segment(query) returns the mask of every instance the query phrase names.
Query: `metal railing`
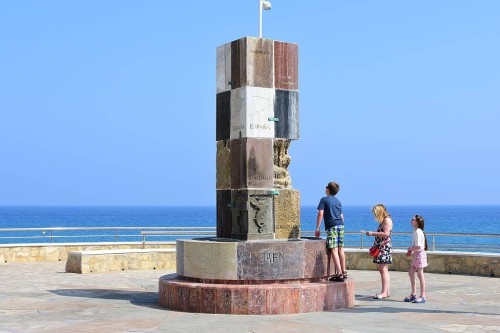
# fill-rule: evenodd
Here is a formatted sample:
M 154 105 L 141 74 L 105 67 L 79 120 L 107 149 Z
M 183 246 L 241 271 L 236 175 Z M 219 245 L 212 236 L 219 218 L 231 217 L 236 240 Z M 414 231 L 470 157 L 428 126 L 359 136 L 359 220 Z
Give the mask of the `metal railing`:
M 216 237 L 216 227 L 52 227 L 50 228 L 0 228 L 0 246 L 4 244 L 60 243 L 83 242 L 125 242 L 134 241 L 143 243 L 159 241 L 174 241 L 179 238 Z M 454 233 L 426 233 L 429 251 L 471 251 L 500 253 L 500 234 Z M 345 232 L 345 243 L 347 248 L 363 248 L 370 247 L 374 239 L 358 232 Z M 406 249 L 411 243 L 412 232 L 392 232 L 392 246 L 397 249 Z M 305 230 L 300 232 L 302 237 L 314 237 L 314 231 Z

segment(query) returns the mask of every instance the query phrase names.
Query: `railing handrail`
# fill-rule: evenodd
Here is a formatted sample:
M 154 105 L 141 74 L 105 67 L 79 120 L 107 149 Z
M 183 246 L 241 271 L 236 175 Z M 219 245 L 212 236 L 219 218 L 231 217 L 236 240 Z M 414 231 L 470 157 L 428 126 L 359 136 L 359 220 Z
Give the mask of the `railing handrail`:
M 69 239 L 114 238 L 114 243 L 121 239 L 130 239 L 135 238 L 144 244 L 148 241 L 147 237 L 165 237 L 171 240 L 175 237 L 199 237 L 216 236 L 216 227 L 143 227 L 131 226 L 129 227 L 49 227 L 27 228 L 0 228 L 0 246 L 2 239 L 7 240 L 20 239 L 29 240 L 24 244 L 29 244 L 35 239 L 42 239 L 47 240 L 52 243 L 57 240 Z M 437 249 L 472 249 L 493 251 L 500 252 L 500 244 L 480 243 L 476 243 L 466 244 L 458 242 L 454 243 L 448 239 L 441 241 L 436 240 L 440 237 L 448 237 L 452 239 L 466 237 L 472 237 L 495 238 L 494 243 L 500 236 L 500 234 L 458 233 L 426 232 L 429 246 L 429 250 L 433 251 Z M 356 247 L 364 248 L 366 245 L 370 246 L 373 242 L 373 237 L 364 234 L 358 231 L 346 231 L 345 235 L 359 235 L 359 241 L 356 241 Z M 409 244 L 400 240 L 393 239 L 393 248 L 406 248 Z M 410 237 L 413 232 L 392 232 L 394 238 L 401 236 Z M 314 236 L 314 231 L 308 230 L 304 230 L 300 232 L 302 236 Z M 18 235 L 26 232 L 41 232 L 40 235 L 27 234 L 25 235 Z M 73 231 L 88 232 L 83 234 L 70 233 L 66 234 L 63 232 L 71 232 Z M 20 233 L 17 235 L 12 235 L 8 236 L 3 234 L 13 232 Z
M 0 228 L 0 232 L 39 231 L 70 231 L 101 230 L 159 230 L 191 230 L 195 231 L 198 230 L 202 231 L 210 230 L 215 231 L 217 227 L 149 227 L 133 226 L 131 227 L 49 227 L 27 228 Z M 453 233 L 431 232 L 426 232 L 426 236 L 445 236 L 468 237 L 472 236 L 475 237 L 500 237 L 500 234 L 471 233 Z M 392 235 L 411 235 L 413 232 L 393 232 Z M 361 234 L 361 232 L 351 231 L 346 231 L 345 234 Z M 300 233 L 314 234 L 314 231 L 304 230 Z
M 177 230 L 181 229 L 190 230 L 216 230 L 216 227 L 49 227 L 43 228 L 0 228 L 0 232 L 33 231 L 65 231 L 88 230 Z

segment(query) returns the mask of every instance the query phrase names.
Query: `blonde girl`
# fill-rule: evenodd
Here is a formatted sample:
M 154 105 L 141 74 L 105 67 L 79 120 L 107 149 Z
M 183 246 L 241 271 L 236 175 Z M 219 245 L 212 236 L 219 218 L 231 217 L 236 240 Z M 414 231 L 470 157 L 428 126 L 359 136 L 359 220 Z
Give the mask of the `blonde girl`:
M 380 299 L 390 297 L 390 278 L 388 270 L 388 265 L 392 263 L 392 251 L 391 236 L 393 224 L 390 214 L 386 210 L 385 206 L 381 204 L 377 204 L 371 209 L 375 219 L 379 224 L 376 232 L 368 231 L 364 234 L 368 236 L 375 236 L 374 245 L 380 248 L 380 252 L 378 256 L 373 259 L 374 263 L 378 264 L 378 270 L 381 276 L 382 288 L 381 292 L 373 296 L 374 299 Z

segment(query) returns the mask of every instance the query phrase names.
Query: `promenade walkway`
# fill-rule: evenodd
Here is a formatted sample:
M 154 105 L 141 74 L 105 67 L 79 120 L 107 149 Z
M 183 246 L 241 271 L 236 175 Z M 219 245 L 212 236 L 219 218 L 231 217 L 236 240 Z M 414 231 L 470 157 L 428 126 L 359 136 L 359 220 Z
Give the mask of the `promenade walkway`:
M 88 274 L 84 275 L 64 272 L 64 262 L 37 262 L 33 263 L 14 263 L 0 264 L 0 333 L 43 332 L 178 332 L 186 333 L 229 332 L 259 333 L 270 332 L 465 332 L 500 332 L 500 279 L 494 278 L 453 275 L 426 274 L 428 287 L 428 304 L 403 303 L 402 299 L 409 293 L 409 282 L 406 272 L 391 272 L 392 284 L 391 298 L 383 300 L 374 300 L 370 297 L 377 292 L 380 284 L 378 271 L 349 271 L 356 284 L 356 307 L 335 312 L 324 312 L 290 315 L 268 316 L 243 316 L 183 313 L 166 310 L 157 306 L 157 292 L 158 278 L 173 271 L 132 271 Z

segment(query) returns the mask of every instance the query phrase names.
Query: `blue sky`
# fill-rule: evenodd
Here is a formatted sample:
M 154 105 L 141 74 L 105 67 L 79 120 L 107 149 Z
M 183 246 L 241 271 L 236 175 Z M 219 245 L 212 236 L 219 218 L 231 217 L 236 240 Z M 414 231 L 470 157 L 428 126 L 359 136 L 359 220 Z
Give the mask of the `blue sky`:
M 0 205 L 215 205 L 215 65 L 216 47 L 241 37 L 258 35 L 258 1 L 120 1 L 4 1 L 0 6 Z M 345 205 L 370 205 L 381 202 L 392 205 L 435 204 L 500 204 L 500 19 L 500 0 L 345 1 L 296 1 L 272 0 L 273 9 L 263 15 L 264 37 L 299 44 L 300 109 L 300 140 L 293 142 L 290 149 L 293 187 L 300 190 L 302 205 L 315 205 L 324 192 L 325 183 L 333 179 L 342 185 L 339 197 Z

